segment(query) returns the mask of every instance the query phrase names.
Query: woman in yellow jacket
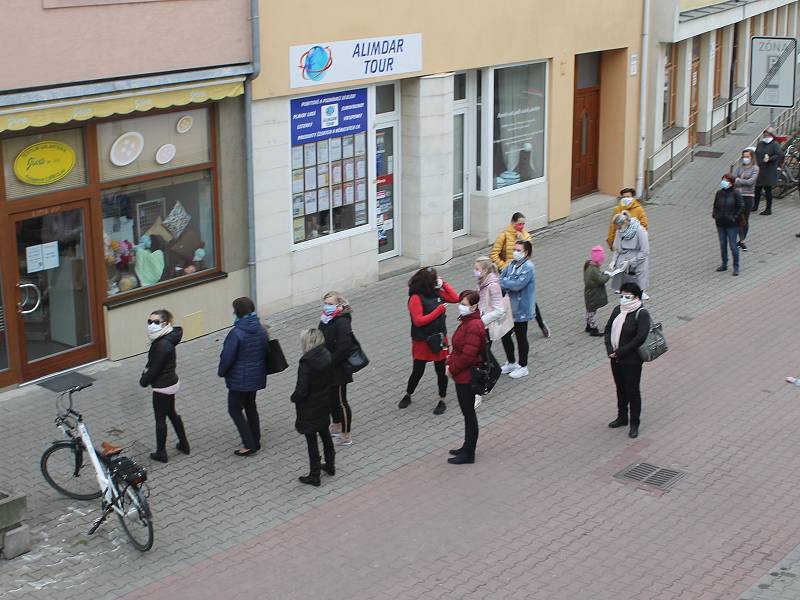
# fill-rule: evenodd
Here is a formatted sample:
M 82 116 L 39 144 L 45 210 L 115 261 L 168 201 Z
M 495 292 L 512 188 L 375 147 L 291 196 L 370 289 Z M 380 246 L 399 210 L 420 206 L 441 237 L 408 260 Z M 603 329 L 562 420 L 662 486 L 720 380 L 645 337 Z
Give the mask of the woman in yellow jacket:
M 525 230 L 525 217 L 521 212 L 516 212 L 512 216 L 510 225 L 499 235 L 493 245 L 490 253 L 490 257 L 500 272 L 509 264 L 513 261 L 513 253 L 515 244 L 520 241 L 528 241 L 532 243 L 532 237 L 529 232 Z M 535 317 L 544 337 L 551 338 L 551 333 L 545 321 L 543 320 L 539 306 L 536 303 L 535 310 Z
M 635 190 L 631 188 L 625 188 L 620 191 L 621 198 L 620 203 L 615 206 L 611 220 L 608 233 L 607 242 L 609 249 L 613 250 L 613 245 L 617 230 L 614 220 L 623 210 L 628 212 L 631 217 L 635 217 L 646 230 L 648 229 L 648 220 L 644 209 L 639 201 L 635 197 Z

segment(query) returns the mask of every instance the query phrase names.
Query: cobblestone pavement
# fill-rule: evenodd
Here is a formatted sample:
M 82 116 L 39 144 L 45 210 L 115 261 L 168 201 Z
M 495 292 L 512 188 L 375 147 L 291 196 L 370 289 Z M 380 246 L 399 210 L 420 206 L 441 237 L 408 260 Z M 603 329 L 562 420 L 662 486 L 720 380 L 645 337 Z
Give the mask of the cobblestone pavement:
M 762 120 L 713 146 L 727 154 L 719 159 L 697 159 L 657 193 L 649 210 L 652 235 L 651 311 L 664 323 L 672 351 L 645 370 L 643 432 L 635 442 L 604 425 L 614 414 L 613 390 L 601 342 L 584 335 L 581 266 L 588 249 L 605 238 L 607 213 L 558 225 L 536 235 L 537 299 L 555 335 L 548 341 L 532 330 L 531 377 L 516 381 L 505 378 L 478 411 L 482 427 L 477 465 L 457 468 L 444 464 L 444 451 L 459 441 L 463 425 L 454 398 L 442 418 L 431 415 L 436 396 L 433 372 L 426 375 L 409 409 L 397 410 L 410 366 L 405 276 L 350 291 L 355 329 L 372 362 L 351 387 L 355 443 L 337 456 L 337 476 L 310 490 L 295 480 L 306 469 L 304 441 L 293 430 L 293 369 L 272 378 L 259 401 L 266 449 L 247 461 L 231 455 L 239 441 L 226 411 L 224 386 L 214 373 L 223 332 L 179 346 L 179 369 L 185 386 L 177 400 L 192 442 L 192 455 L 151 467 L 151 498 L 157 537 L 153 551 L 140 555 L 127 542 L 117 523 L 110 520 L 94 537 L 85 535 L 100 505 L 61 498 L 44 483 L 37 460 L 50 440 L 55 439 L 53 395 L 34 386 L 0 396 L 7 419 L 0 445 L 0 482 L 28 493 L 34 552 L 0 566 L 0 598 L 212 598 L 234 593 L 241 598 L 615 598 L 756 598 L 749 589 L 800 541 L 798 492 L 791 476 L 799 465 L 793 442 L 800 419 L 800 396 L 781 377 L 794 371 L 800 343 L 793 329 L 800 219 L 797 197 L 776 201 L 773 217 L 752 217 L 751 251 L 742 256 L 742 277 L 715 273 L 719 249 L 709 209 L 714 188 L 733 157 L 763 126 Z M 95 438 L 152 443 L 152 414 L 148 395 L 136 385 L 144 357 L 89 368 L 98 381 L 77 400 Z M 614 481 L 613 474 L 638 459 L 687 471 L 688 475 L 665 495 Z M 268 317 L 289 358 L 299 355 L 297 332 L 316 321 L 317 304 Z M 458 288 L 470 286 L 471 256 L 453 260 L 439 270 Z

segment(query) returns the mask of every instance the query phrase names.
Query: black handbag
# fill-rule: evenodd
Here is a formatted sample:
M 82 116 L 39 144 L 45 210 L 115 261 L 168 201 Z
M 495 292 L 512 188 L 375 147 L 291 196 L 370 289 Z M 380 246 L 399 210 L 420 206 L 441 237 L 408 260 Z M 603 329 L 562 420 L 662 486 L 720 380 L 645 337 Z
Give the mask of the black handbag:
M 347 357 L 347 363 L 349 366 L 351 373 L 354 373 L 361 370 L 367 366 L 370 362 L 354 334 L 352 334 L 352 345 L 349 353 Z
M 428 346 L 433 353 L 440 353 L 445 347 L 445 334 L 440 332 L 429 335 L 425 340 Z
M 287 369 L 289 366 L 278 340 L 276 339 L 269 339 L 268 341 L 266 361 L 266 371 L 268 375 L 279 373 Z
M 471 386 L 474 394 L 483 396 L 489 394 L 501 376 L 501 366 L 491 352 L 487 340 L 484 361 L 481 365 L 472 368 L 472 377 Z

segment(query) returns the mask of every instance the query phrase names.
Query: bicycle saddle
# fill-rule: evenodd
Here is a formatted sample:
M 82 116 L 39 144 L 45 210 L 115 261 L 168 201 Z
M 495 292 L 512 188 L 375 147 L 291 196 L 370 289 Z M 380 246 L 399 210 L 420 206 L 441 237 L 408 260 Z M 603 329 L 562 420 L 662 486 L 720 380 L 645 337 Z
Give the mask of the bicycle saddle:
M 118 454 L 124 449 L 109 442 L 101 442 L 101 456 L 106 457 Z

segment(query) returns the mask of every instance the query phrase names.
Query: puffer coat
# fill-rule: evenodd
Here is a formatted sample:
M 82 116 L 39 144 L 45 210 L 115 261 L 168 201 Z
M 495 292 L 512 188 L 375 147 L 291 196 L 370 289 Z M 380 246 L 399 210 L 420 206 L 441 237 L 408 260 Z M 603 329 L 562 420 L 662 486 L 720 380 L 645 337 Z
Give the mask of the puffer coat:
M 251 392 L 266 388 L 266 366 L 268 335 L 261 323 L 257 314 L 253 313 L 238 320 L 226 337 L 220 357 L 218 372 L 218 376 L 225 378 L 226 387 L 232 391 Z
M 300 434 L 314 433 L 323 430 L 328 427 L 330 420 L 330 388 L 332 384 L 332 360 L 330 352 L 323 346 L 318 346 L 305 353 L 300 359 L 296 386 L 290 400 L 295 404 L 297 415 L 295 427 Z

